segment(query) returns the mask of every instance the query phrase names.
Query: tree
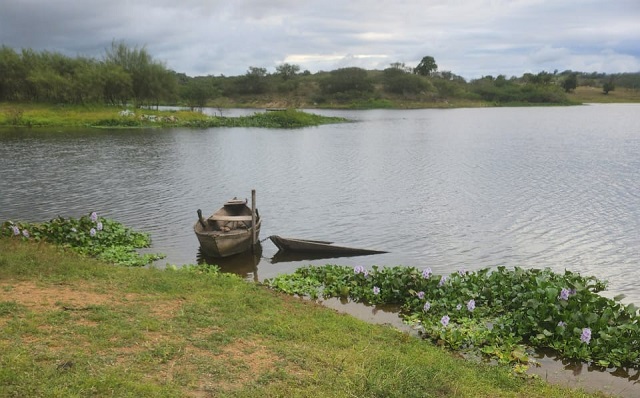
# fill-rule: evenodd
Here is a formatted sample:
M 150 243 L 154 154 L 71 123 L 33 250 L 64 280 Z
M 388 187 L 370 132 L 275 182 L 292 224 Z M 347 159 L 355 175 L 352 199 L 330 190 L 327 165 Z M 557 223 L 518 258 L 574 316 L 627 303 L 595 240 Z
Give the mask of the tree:
M 419 75 L 428 76 L 432 74 L 433 72 L 437 71 L 438 67 L 435 60 L 432 56 L 425 56 L 414 70 L 414 73 Z
M 372 81 L 367 75 L 367 71 L 361 68 L 355 67 L 348 67 L 335 70 L 330 72 L 329 76 L 320 81 L 320 85 L 322 92 L 326 94 L 347 93 L 357 93 L 372 92 L 374 88 Z
M 294 77 L 300 70 L 300 66 L 298 65 L 294 65 L 286 63 L 283 64 L 276 67 L 276 74 L 281 76 L 284 80 L 288 80 Z
M 133 85 L 131 77 L 120 65 L 104 63 L 101 67 L 101 74 L 104 81 L 104 100 L 114 105 L 119 104 L 126 105 L 131 97 L 133 92 L 132 87 Z
M 26 74 L 20 55 L 10 48 L 4 45 L 0 49 L 0 101 L 20 100 L 22 88 Z
M 177 85 L 170 80 L 175 80 L 171 74 L 162 63 L 155 61 L 145 48 L 130 48 L 123 42 L 113 42 L 111 50 L 107 50 L 105 63 L 120 66 L 131 78 L 133 100 L 136 107 L 140 106 L 146 103 L 153 103 L 157 105 L 160 99 L 169 98 L 175 95 Z
M 396 68 L 392 67 L 388 68 L 383 71 L 384 90 L 391 93 L 407 95 L 410 94 L 417 94 L 424 91 L 428 91 L 429 86 L 425 78 L 405 72 L 402 68 Z
M 569 92 L 576 89 L 577 85 L 577 74 L 575 73 L 571 73 L 562 81 L 561 85 L 565 92 Z
M 608 81 L 603 84 L 603 92 L 606 96 L 610 91 L 614 91 L 615 90 L 615 86 L 613 80 L 613 78 L 610 78 Z
M 412 72 L 412 68 L 408 66 L 404 65 L 406 64 L 402 62 L 395 62 L 390 64 L 390 68 L 393 69 L 399 70 L 407 73 L 411 73 Z
M 206 106 L 209 99 L 213 98 L 217 95 L 217 91 L 213 83 L 213 79 L 209 77 L 198 77 L 194 78 L 190 78 L 188 82 L 183 87 L 182 96 L 186 101 L 187 104 L 192 110 L 196 108 L 202 108 Z
M 250 66 L 248 70 L 245 75 L 237 79 L 235 83 L 237 89 L 240 94 L 261 94 L 266 92 L 268 87 L 267 82 L 265 78 L 267 74 L 267 70 L 264 68 Z

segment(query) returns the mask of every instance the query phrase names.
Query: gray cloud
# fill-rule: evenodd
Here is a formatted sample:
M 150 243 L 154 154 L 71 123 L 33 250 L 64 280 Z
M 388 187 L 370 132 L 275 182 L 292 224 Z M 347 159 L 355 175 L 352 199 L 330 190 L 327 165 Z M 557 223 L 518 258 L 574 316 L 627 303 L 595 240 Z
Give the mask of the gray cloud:
M 611 73 L 640 71 L 640 3 L 636 0 L 454 0 L 404 0 L 388 1 L 356 0 L 347 2 L 340 0 L 309 1 L 269 0 L 214 1 L 210 0 L 112 0 L 108 2 L 93 0 L 0 0 L 0 44 L 15 48 L 56 51 L 72 56 L 78 55 L 100 57 L 113 40 L 122 40 L 132 46 L 145 46 L 156 59 L 164 62 L 169 68 L 192 75 L 243 75 L 249 66 L 264 67 L 271 71 L 282 62 L 294 63 L 313 72 L 351 66 L 381 69 L 396 61 L 415 66 L 425 54 L 434 56 L 441 70 L 448 70 L 468 78 L 503 74 L 510 76 L 530 72 L 561 70 L 597 71 Z

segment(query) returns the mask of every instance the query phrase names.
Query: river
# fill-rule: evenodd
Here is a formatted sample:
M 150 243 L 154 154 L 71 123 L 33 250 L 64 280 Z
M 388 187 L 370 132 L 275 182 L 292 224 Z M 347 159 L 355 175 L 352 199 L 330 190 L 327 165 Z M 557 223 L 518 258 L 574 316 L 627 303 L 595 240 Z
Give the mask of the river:
M 316 113 L 346 117 L 353 122 L 290 130 L 247 128 L 109 130 L 86 129 L 0 129 L 0 220 L 44 222 L 59 215 L 77 217 L 94 211 L 152 235 L 153 247 L 146 251 L 166 253 L 167 257 L 155 265 L 196 263 L 199 259 L 198 243 L 192 229 L 198 208 L 208 215 L 233 196 L 250 198 L 251 189 L 257 190 L 257 205 L 263 220 L 261 239 L 274 235 L 334 241 L 341 245 L 386 250 L 387 254 L 306 261 L 276 262 L 276 247 L 263 240 L 261 257 L 246 256 L 222 262 L 223 268 L 260 281 L 308 264 L 376 265 L 430 267 L 437 274 L 499 266 L 568 270 L 610 281 L 606 296 L 626 294 L 624 301 L 640 304 L 640 143 L 640 104 L 600 104 L 568 107 L 343 111 L 309 110 Z M 629 396 L 638 393 L 637 370 L 610 383 L 614 392 Z M 556 360 L 554 374 L 562 379 L 567 372 L 575 376 L 577 366 L 564 367 Z M 237 116 L 263 110 L 204 110 L 209 113 Z
M 0 220 L 46 221 L 59 215 L 76 217 L 93 211 L 152 234 L 153 251 L 168 254 L 158 265 L 198 262 L 198 244 L 192 230 L 198 208 L 209 215 L 230 197 L 250 197 L 251 189 L 257 189 L 257 204 L 264 221 L 260 239 L 273 235 L 328 240 L 344 245 L 384 250 L 390 253 L 370 256 L 297 262 L 271 262 L 277 249 L 268 240 L 262 243 L 262 257 L 256 265 L 240 266 L 240 273 L 260 280 L 293 270 L 303 264 L 388 265 L 430 267 L 438 274 L 496 266 L 549 267 L 560 272 L 566 269 L 608 280 L 610 295 L 625 293 L 625 301 L 640 302 L 640 205 L 640 104 L 582 106 L 431 110 L 311 111 L 347 117 L 354 122 L 291 130 L 248 128 L 123 130 L 67 129 L 0 129 Z M 258 110 L 223 110 L 229 116 L 252 113 Z

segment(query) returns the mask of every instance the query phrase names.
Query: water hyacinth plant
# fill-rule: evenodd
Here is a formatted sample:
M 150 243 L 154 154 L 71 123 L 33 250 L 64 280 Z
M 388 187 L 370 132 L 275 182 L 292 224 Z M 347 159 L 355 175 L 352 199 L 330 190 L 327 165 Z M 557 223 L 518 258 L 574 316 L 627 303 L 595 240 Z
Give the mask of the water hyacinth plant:
M 291 294 L 310 297 L 340 297 L 371 304 L 397 304 L 401 309 L 401 315 L 406 321 L 420 326 L 421 332 L 425 338 L 457 350 L 462 350 L 506 363 L 521 364 L 530 362 L 527 352 L 534 348 L 551 348 L 564 357 L 581 360 L 603 367 L 640 367 L 640 318 L 636 305 L 620 303 L 621 297 L 611 299 L 598 295 L 607 285 L 593 277 L 585 277 L 573 272 L 555 273 L 549 269 L 529 269 L 500 267 L 470 272 L 455 272 L 450 275 L 438 277 L 412 267 L 373 267 L 364 275 L 364 268 L 355 269 L 334 265 L 303 267 L 288 275 L 280 275 L 265 282 L 271 288 Z
M 136 232 L 115 221 L 98 216 L 95 211 L 78 219 L 58 217 L 47 222 L 39 224 L 33 223 L 15 223 L 11 221 L 4 222 L 0 227 L 0 238 L 7 237 L 21 237 L 26 240 L 44 241 L 74 250 L 79 253 L 98 258 L 111 263 L 130 266 L 143 266 L 149 264 L 153 261 L 165 257 L 160 254 L 138 254 L 135 249 L 149 247 L 151 242 L 149 235 L 144 233 Z

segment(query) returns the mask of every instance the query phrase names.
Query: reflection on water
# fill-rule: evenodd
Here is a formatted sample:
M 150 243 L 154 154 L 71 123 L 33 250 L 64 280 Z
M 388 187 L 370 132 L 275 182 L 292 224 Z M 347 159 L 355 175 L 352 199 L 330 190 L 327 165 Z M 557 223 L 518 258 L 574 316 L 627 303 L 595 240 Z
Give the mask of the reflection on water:
M 640 375 L 640 370 L 620 367 L 605 369 L 580 362 L 560 358 L 554 352 L 542 350 L 533 358 L 540 363 L 540 367 L 530 367 L 529 373 L 538 375 L 544 380 L 554 383 L 558 383 L 572 387 L 583 388 L 589 391 L 602 391 L 620 397 L 636 398 L 640 396 L 640 386 L 638 382 Z
M 280 251 L 276 252 L 270 260 L 271 263 L 296 262 L 312 261 L 317 260 L 335 259 L 339 258 L 342 259 L 350 257 L 360 257 L 367 256 L 362 254 L 342 255 L 338 255 L 329 253 L 315 252 L 306 252 L 308 253 L 283 251 L 279 250 Z M 366 261 L 366 259 L 362 259 L 362 261 Z
M 262 246 L 259 241 L 254 247 L 253 251 L 241 253 L 227 257 L 217 258 L 206 256 L 199 247 L 196 258 L 198 264 L 204 264 L 204 263 L 218 266 L 222 272 L 232 273 L 237 274 L 245 278 L 259 282 L 258 273 L 258 265 L 262 257 Z

